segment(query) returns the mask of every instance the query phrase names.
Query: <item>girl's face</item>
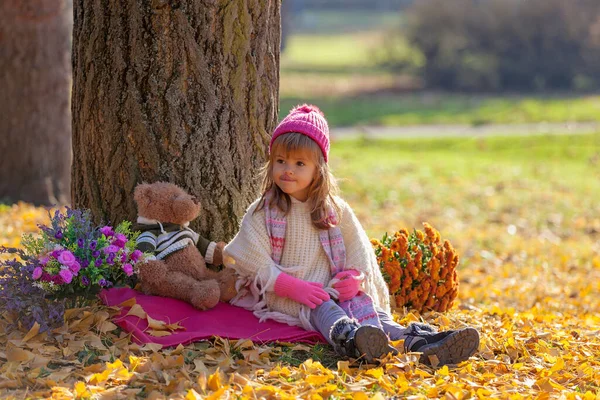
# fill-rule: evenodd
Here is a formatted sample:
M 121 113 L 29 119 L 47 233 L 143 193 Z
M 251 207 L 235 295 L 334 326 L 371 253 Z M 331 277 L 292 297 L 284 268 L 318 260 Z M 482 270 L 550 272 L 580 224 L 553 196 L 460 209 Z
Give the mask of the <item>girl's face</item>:
M 317 166 L 315 162 L 308 151 L 303 151 L 285 152 L 278 148 L 274 155 L 274 161 L 272 169 L 272 177 L 274 182 L 282 191 L 298 200 L 303 202 L 307 200 L 309 188 L 316 176 L 317 170 Z

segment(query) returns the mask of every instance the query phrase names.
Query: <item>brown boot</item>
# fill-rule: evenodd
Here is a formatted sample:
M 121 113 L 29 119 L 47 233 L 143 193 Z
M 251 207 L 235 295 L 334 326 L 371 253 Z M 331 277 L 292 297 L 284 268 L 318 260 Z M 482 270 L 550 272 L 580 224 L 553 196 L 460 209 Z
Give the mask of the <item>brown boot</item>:
M 334 348 L 339 355 L 356 358 L 364 360 L 368 363 L 375 363 L 377 359 L 383 358 L 387 354 L 391 352 L 396 353 L 395 349 L 390 346 L 388 338 L 384 331 L 379 328 L 368 325 L 361 326 L 355 321 L 348 318 L 336 322 L 331 330 L 330 336 L 334 344 Z
M 457 330 L 450 330 L 442 332 L 438 332 L 432 327 L 422 324 L 411 324 L 407 329 L 407 336 L 404 342 L 404 348 L 406 352 L 421 352 L 420 362 L 428 365 L 441 366 L 449 364 L 457 364 L 468 359 L 476 352 L 479 346 L 479 334 L 476 329 L 469 327 Z

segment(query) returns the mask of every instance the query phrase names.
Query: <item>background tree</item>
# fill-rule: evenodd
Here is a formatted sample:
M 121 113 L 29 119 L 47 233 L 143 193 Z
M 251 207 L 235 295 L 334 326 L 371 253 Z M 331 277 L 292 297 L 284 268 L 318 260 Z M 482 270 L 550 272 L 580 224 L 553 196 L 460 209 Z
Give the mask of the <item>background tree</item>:
M 0 111 L 0 200 L 16 201 L 20 200 L 41 205 L 68 203 L 70 199 L 71 132 L 69 103 L 70 73 L 70 54 L 71 6 L 68 1 L 36 0 L 2 0 L 0 4 Z
M 455 0 L 450 2 L 442 0 L 420 0 L 408 9 L 404 18 L 405 22 L 395 39 L 407 39 L 414 51 L 410 52 L 399 46 L 396 61 L 393 56 L 386 60 L 387 64 L 400 70 L 415 58 L 405 57 L 416 51 L 423 55 L 422 75 L 428 87 L 464 91 L 590 90 L 600 87 L 599 63 L 600 43 L 600 3 L 596 0 L 576 0 L 569 2 L 561 0 Z
M 163 180 L 178 184 L 198 195 L 204 211 L 192 226 L 212 239 L 228 239 L 237 231 L 239 219 L 258 192 L 257 171 L 266 159 L 268 140 L 277 118 L 279 74 L 280 2 L 257 0 L 216 0 L 194 1 L 136 0 L 113 7 L 101 0 L 88 1 L 76 0 L 74 4 L 73 57 L 73 138 L 74 160 L 72 176 L 74 206 L 90 208 L 95 218 L 110 222 L 136 218 L 132 193 L 136 183 Z
M 291 32 L 294 18 L 294 11 L 295 0 L 286 0 L 281 2 L 281 7 L 280 11 L 281 17 L 281 35 L 280 48 L 281 52 L 284 52 L 286 48 L 287 42 Z

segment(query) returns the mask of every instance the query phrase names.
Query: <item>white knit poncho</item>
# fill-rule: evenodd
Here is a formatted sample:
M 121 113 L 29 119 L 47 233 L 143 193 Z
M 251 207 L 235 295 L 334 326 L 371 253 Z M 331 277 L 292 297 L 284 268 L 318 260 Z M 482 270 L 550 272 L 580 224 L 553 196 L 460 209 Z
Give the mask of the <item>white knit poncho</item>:
M 325 287 L 330 286 L 332 277 L 330 264 L 320 241 L 318 229 L 311 224 L 309 205 L 292 198 L 292 206 L 286 217 L 287 221 L 285 243 L 280 265 L 275 264 L 271 257 L 270 239 L 267 232 L 264 209 L 254 213 L 258 205 L 258 200 L 251 204 L 243 218 L 239 232 L 224 250 L 224 260 L 226 265 L 236 270 L 239 275 L 238 286 L 239 294 L 230 303 L 251 310 L 260 320 L 271 319 L 291 325 L 301 326 L 308 330 L 314 330 L 309 321 L 310 308 L 293 300 L 281 297 L 274 293 L 274 284 L 279 274 L 283 272 L 306 281 L 319 282 Z M 373 249 L 369 239 L 349 205 L 341 199 L 336 198 L 341 210 L 339 226 L 343 237 L 346 250 L 346 268 L 359 270 L 365 274 L 362 290 L 371 296 L 374 304 L 389 313 L 390 309 L 388 288 L 379 269 Z M 336 293 L 328 289 L 329 293 Z

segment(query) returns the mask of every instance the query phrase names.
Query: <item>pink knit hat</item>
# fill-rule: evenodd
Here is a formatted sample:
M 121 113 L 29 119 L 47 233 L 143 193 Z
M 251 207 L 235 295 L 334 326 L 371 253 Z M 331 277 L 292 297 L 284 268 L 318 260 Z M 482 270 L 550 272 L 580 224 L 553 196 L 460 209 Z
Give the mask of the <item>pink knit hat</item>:
M 323 154 L 326 163 L 328 160 L 328 155 L 330 147 L 328 125 L 324 115 L 319 108 L 313 105 L 303 104 L 292 109 L 288 115 L 282 120 L 275 130 L 272 136 L 269 147 L 270 152 L 274 141 L 279 136 L 286 133 L 295 132 L 303 134 L 309 137 L 318 144 Z

